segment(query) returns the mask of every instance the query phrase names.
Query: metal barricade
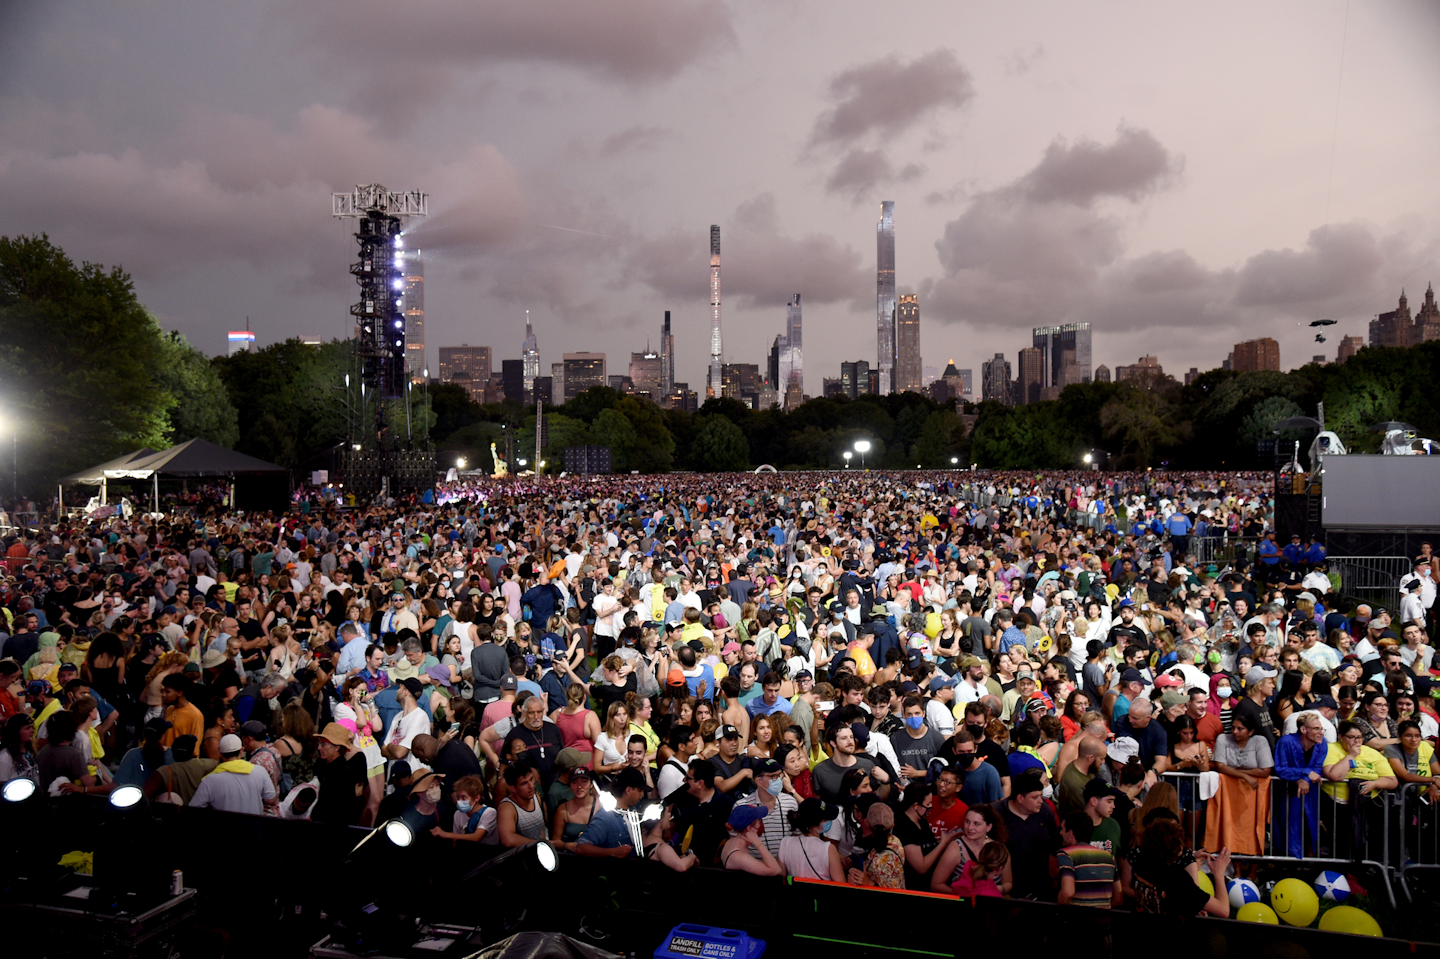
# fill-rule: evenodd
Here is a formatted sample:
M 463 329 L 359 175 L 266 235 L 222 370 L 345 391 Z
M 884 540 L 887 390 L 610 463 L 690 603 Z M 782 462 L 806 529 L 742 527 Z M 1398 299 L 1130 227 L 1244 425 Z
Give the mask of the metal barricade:
M 1405 861 L 1392 855 L 1392 822 L 1396 809 L 1405 809 L 1400 790 L 1379 790 L 1357 800 L 1359 780 L 1346 781 L 1348 801 L 1337 801 L 1323 791 L 1322 784 L 1311 784 L 1309 795 L 1301 802 L 1297 783 L 1271 775 L 1269 780 L 1270 798 L 1269 815 L 1264 827 L 1264 848 L 1261 854 L 1231 853 L 1236 861 L 1262 863 L 1303 861 L 1319 867 L 1332 866 L 1342 870 L 1366 867 L 1379 880 L 1392 907 L 1396 906 L 1395 880 L 1409 897 L 1403 873 L 1398 874 L 1392 863 Z M 1208 816 L 1221 814 L 1213 802 L 1200 800 L 1199 772 L 1166 772 L 1160 777 L 1178 790 L 1182 824 L 1194 849 L 1204 849 Z M 1440 853 L 1432 832 L 1427 840 Z M 1428 813 L 1433 818 L 1440 814 L 1438 809 Z
M 1326 557 L 1330 570 L 1339 574 L 1341 581 L 1341 592 L 1372 604 L 1377 604 L 1393 609 L 1399 606 L 1399 581 L 1401 576 L 1411 571 L 1411 558 L 1400 556 L 1333 556 Z
M 1432 802 L 1427 795 L 1429 783 L 1403 783 L 1395 792 L 1395 814 L 1398 820 L 1397 841 L 1391 861 L 1397 874 L 1398 881 L 1407 898 L 1414 902 L 1417 898 L 1413 886 L 1422 883 L 1433 891 L 1440 878 L 1440 802 Z

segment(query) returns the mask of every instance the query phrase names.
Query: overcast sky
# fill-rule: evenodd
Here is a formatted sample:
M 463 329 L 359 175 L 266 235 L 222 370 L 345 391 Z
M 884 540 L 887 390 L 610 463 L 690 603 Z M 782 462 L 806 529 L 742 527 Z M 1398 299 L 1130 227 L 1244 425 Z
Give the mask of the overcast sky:
M 410 233 L 426 257 L 426 340 L 432 369 L 440 345 L 492 345 L 496 359 L 519 357 L 526 308 L 538 333 L 544 371 L 568 349 L 607 351 L 613 374 L 658 334 L 664 309 L 673 311 L 678 377 L 701 389 L 708 350 L 708 232 L 722 224 L 725 358 L 763 364 L 792 292 L 804 295 L 806 392 L 847 359 L 875 359 L 875 228 L 881 200 L 896 201 L 897 288 L 920 295 L 924 365 L 973 367 L 1001 350 L 1014 362 L 1033 325 L 1090 320 L 1096 363 L 1112 367 L 1154 353 L 1169 372 L 1216 367 L 1237 340 L 1274 335 L 1287 369 L 1335 347 L 1408 289 L 1413 307 L 1440 272 L 1440 7 L 1434 0 L 1154 3 L 803 2 L 364 0 L 214 4 L 159 0 L 65 3 L 11 0 L 0 11 L 0 234 L 47 232 L 75 258 L 125 266 L 161 322 L 212 354 L 249 318 L 261 345 L 296 334 L 347 335 L 353 226 L 330 218 L 330 192 L 370 182 L 429 192 L 431 216 Z M 1336 318 L 1323 347 L 1299 321 Z

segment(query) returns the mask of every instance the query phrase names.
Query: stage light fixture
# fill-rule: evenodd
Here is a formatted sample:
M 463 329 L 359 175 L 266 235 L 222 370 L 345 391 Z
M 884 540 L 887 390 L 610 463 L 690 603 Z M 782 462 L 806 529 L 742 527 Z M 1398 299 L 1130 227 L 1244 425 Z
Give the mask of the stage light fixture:
M 126 785 L 116 789 L 110 794 L 109 801 L 110 805 L 117 809 L 128 809 L 141 802 L 144 797 L 143 792 L 138 786 Z
M 400 819 L 394 819 L 385 823 L 383 827 L 385 837 L 395 846 L 401 848 L 409 847 L 414 841 L 416 835 L 409 825 Z
M 6 783 L 3 788 L 3 797 L 6 802 L 13 803 L 20 803 L 30 799 L 37 791 L 37 786 L 31 779 L 17 778 Z

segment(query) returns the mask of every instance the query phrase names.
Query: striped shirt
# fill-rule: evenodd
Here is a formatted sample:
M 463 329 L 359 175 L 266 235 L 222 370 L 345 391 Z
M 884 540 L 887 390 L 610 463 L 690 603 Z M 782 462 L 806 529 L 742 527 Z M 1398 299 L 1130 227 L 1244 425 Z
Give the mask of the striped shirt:
M 1060 878 L 1071 877 L 1074 882 L 1074 893 L 1070 904 L 1097 908 L 1109 908 L 1112 903 L 1113 884 L 1116 878 L 1116 866 L 1114 857 L 1108 851 L 1086 844 L 1079 844 L 1061 849 L 1057 854 Z

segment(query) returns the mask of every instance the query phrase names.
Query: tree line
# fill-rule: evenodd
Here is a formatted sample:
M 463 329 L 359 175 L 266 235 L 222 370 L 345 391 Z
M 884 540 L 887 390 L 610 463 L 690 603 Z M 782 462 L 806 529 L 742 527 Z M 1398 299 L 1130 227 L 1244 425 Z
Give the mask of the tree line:
M 864 466 L 891 469 L 966 466 L 1007 469 L 1077 468 L 1087 452 L 1106 468 L 1263 468 L 1309 432 L 1272 433 L 1273 424 L 1291 415 L 1312 415 L 1323 401 L 1326 423 L 1354 452 L 1375 452 L 1381 438 L 1368 427 L 1386 418 L 1410 422 L 1425 436 L 1440 437 L 1440 341 L 1405 349 L 1366 348 L 1343 365 L 1310 365 L 1288 372 L 1239 373 L 1212 369 L 1184 387 L 1171 380 L 1071 385 L 1056 400 L 1023 405 L 937 403 L 924 393 L 813 399 L 797 408 L 753 410 L 733 399 L 710 399 L 695 413 L 660 408 L 648 400 L 599 385 L 546 412 L 542 459 L 557 472 L 567 445 L 609 445 L 616 471 L 731 471 L 769 464 L 778 469 L 839 469 L 857 440 L 869 440 Z M 208 358 L 177 333 L 166 332 L 137 299 L 130 276 L 119 268 L 76 262 L 45 236 L 0 238 L 0 463 L 13 432 L 18 487 L 43 496 L 61 476 L 143 446 L 159 449 L 198 436 L 301 472 L 335 466 L 335 452 L 375 433 L 375 407 L 359 390 L 359 368 L 349 340 L 308 346 L 294 339 L 230 357 Z M 414 387 L 408 402 L 391 406 L 387 433 L 403 444 L 436 449 L 441 467 L 466 462 L 488 468 L 490 443 L 510 452 L 512 470 L 535 456 L 535 410 L 514 400 L 482 406 L 456 383 Z

